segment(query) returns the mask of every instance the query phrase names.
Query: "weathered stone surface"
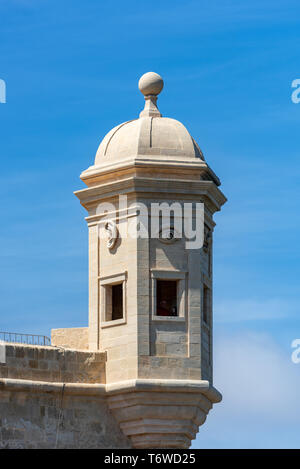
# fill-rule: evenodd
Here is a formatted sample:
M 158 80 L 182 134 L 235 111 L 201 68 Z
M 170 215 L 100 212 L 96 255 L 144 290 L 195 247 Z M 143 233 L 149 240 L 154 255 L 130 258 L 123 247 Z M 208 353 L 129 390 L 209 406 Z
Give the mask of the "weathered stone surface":
M 0 378 L 13 378 L 37 381 L 58 382 L 87 383 L 105 383 L 105 374 L 106 354 L 101 352 L 93 352 L 50 347 L 36 346 L 20 344 L 6 344 L 6 363 L 0 365 Z
M 88 334 L 89 330 L 88 327 L 81 327 L 77 328 L 73 328 L 51 329 L 51 344 L 54 346 L 74 349 L 81 350 L 86 350 L 89 348 L 88 343 Z
M 85 389 L 77 389 L 73 395 L 67 385 L 64 390 L 62 383 L 55 389 L 48 385 L 38 391 L 36 384 L 32 382 L 28 384 L 27 390 L 21 392 L 22 380 L 18 382 L 19 388 L 10 386 L 10 390 L 3 391 L 4 381 L 0 379 L 0 448 L 24 449 L 61 448 L 75 449 L 80 448 L 130 448 L 131 444 L 121 431 L 118 424 L 109 410 L 101 391 L 92 395 L 88 394 Z

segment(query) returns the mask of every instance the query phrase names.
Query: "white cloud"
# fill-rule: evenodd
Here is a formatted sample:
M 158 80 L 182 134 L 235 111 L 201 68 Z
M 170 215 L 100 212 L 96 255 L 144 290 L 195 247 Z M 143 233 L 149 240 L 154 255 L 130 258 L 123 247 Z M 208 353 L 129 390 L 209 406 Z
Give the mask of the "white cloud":
M 293 364 L 291 360 L 292 350 L 283 350 L 266 334 L 256 334 L 244 333 L 239 335 L 229 335 L 215 343 L 215 387 L 223 394 L 223 401 L 215 406 L 209 415 L 205 424 L 200 428 L 200 432 L 194 446 L 222 448 L 231 447 L 257 448 L 288 447 L 299 447 L 295 427 L 297 428 L 300 416 L 299 394 L 300 382 L 300 365 Z
M 287 421 L 299 419 L 300 415 L 299 397 L 300 375 L 300 367 L 292 363 L 291 359 L 292 349 L 287 352 L 282 350 L 267 334 L 244 334 L 240 336 L 229 336 L 216 343 L 215 360 L 215 370 L 216 382 L 224 396 L 224 411 L 237 418 L 244 417 L 251 418 L 255 417 L 273 419 L 277 421 L 279 417 Z

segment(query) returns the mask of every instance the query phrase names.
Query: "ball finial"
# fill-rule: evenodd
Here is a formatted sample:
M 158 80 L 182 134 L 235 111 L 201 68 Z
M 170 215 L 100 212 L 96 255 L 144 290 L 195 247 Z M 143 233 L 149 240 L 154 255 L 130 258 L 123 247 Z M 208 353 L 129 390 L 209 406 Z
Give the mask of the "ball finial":
M 154 72 L 150 72 L 143 74 L 139 81 L 138 85 L 140 90 L 143 94 L 145 96 L 153 95 L 156 96 L 162 91 L 164 84 L 163 80 L 161 76 Z

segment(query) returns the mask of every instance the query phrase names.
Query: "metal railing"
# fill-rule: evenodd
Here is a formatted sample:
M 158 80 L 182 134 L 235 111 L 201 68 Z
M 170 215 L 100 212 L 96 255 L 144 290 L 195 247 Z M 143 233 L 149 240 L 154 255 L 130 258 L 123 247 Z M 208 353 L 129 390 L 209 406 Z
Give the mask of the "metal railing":
M 4 332 L 0 332 L 0 341 L 18 343 L 20 343 L 32 345 L 39 345 L 50 346 L 51 344 L 51 339 L 48 337 L 43 335 L 27 334 L 22 333 Z

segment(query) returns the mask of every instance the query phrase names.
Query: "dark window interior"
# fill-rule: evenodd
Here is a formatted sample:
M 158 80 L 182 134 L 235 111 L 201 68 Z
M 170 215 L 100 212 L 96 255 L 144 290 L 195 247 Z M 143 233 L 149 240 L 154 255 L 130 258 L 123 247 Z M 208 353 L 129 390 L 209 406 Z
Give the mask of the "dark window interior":
M 177 281 L 161 280 L 157 280 L 157 288 L 156 295 L 157 293 L 156 314 L 159 316 L 177 316 Z
M 209 325 L 210 309 L 210 289 L 205 286 L 204 285 L 203 292 L 203 319 L 205 323 Z
M 122 284 L 118 284 L 116 285 L 112 285 L 111 289 L 112 299 L 112 320 L 122 319 L 123 315 L 123 286 Z

